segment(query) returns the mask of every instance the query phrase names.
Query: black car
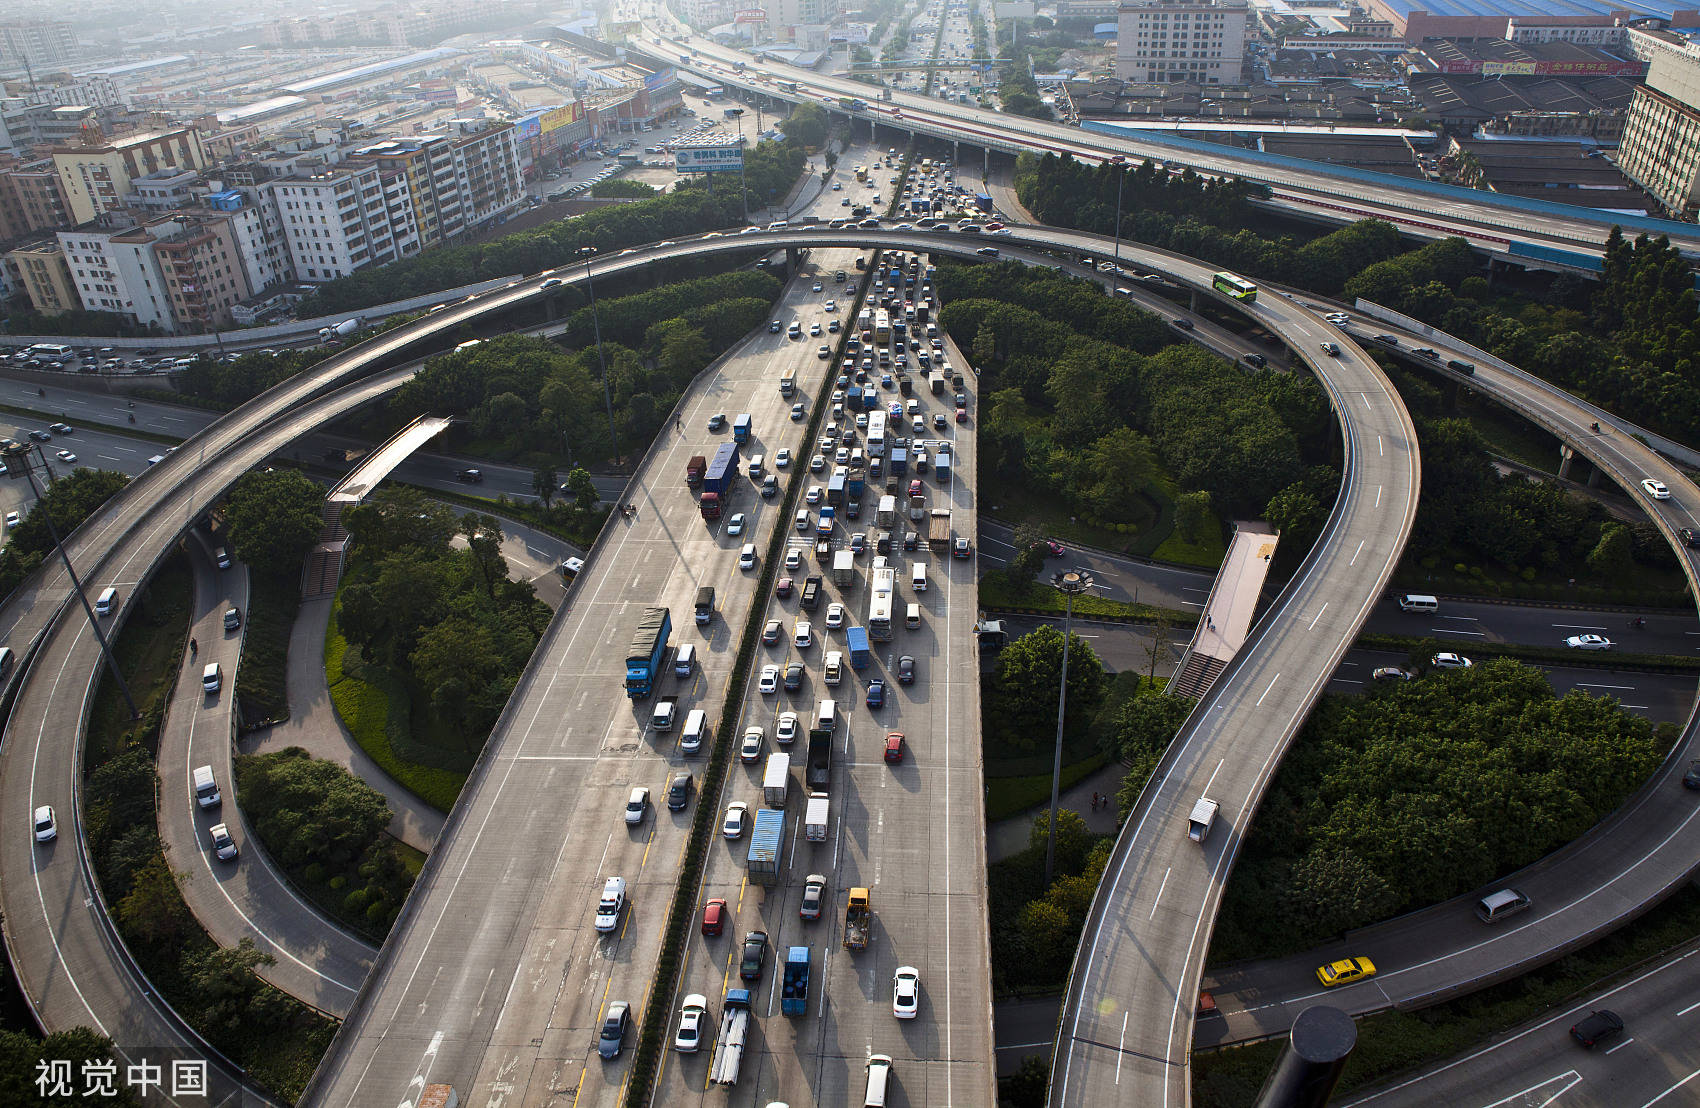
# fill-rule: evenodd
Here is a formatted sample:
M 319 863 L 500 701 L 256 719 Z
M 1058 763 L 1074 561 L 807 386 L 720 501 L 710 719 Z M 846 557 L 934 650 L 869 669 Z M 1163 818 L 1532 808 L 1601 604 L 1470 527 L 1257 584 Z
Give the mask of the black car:
M 1171 320 L 1173 326 L 1185 331 L 1190 331 L 1194 329 L 1194 325 L 1190 319 L 1177 317 Z
M 48 432 L 40 430 L 32 430 L 28 432 L 28 437 L 32 440 L 38 442 L 47 442 L 51 441 L 52 437 Z
M 1624 1029 L 1624 1024 L 1621 1018 L 1611 1010 L 1595 1010 L 1571 1028 L 1570 1035 L 1583 1047 L 1591 1049 L 1620 1035 Z
M 739 969 L 740 979 L 747 981 L 759 980 L 763 972 L 768 942 L 768 934 L 764 931 L 756 930 L 748 933 L 744 941 Z
M 670 783 L 667 795 L 667 805 L 670 810 L 677 811 L 684 809 L 688 803 L 694 786 L 692 776 L 687 772 L 680 772 L 675 774 Z
M 796 661 L 786 665 L 784 676 L 784 687 L 786 691 L 792 692 L 800 690 L 804 672 L 804 666 Z
M 1693 790 L 1700 790 L 1700 759 L 1693 762 L 1685 773 L 1682 780 L 1684 787 Z
M 1693 548 L 1700 548 L 1700 533 L 1691 528 L 1684 528 L 1679 531 L 1680 538 L 1686 546 Z
M 614 1059 L 621 1053 L 630 1021 L 630 1012 L 628 1002 L 616 1001 L 609 1005 L 601 1029 L 598 1042 L 598 1054 L 605 1059 Z
M 897 666 L 897 679 L 900 684 L 907 685 L 912 684 L 915 679 L 916 660 L 913 656 L 905 655 L 900 657 Z

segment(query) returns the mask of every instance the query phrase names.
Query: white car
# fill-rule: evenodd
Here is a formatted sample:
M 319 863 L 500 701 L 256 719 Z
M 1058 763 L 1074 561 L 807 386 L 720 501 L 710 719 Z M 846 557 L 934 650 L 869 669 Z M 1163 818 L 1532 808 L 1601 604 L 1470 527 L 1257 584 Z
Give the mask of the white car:
M 211 827 L 208 832 L 209 837 L 213 851 L 216 857 L 223 861 L 231 861 L 238 857 L 239 851 L 237 845 L 230 833 L 226 824 L 221 823 Z
M 1569 648 L 1593 651 L 1599 651 L 1610 650 L 1614 644 L 1610 639 L 1598 634 L 1583 634 L 1569 637 L 1565 640 Z
M 794 742 L 798 734 L 799 722 L 798 712 L 790 711 L 779 713 L 776 726 L 776 742 L 783 744 Z
M 824 454 L 817 453 L 810 458 L 809 468 L 812 473 L 819 473 L 823 471 L 826 464 Z
M 777 692 L 780 681 L 780 670 L 777 664 L 768 664 L 763 666 L 758 683 L 758 689 L 761 694 L 772 695 Z
M 833 603 L 829 605 L 825 619 L 825 625 L 828 630 L 835 630 L 840 629 L 844 626 L 847 612 L 844 605 L 840 603 Z
M 797 570 L 801 567 L 802 561 L 802 552 L 800 548 L 794 547 L 789 547 L 786 552 L 784 559 L 784 568 L 789 571 Z
M 707 999 L 703 994 L 691 994 L 685 998 L 681 1011 L 679 1025 L 674 1042 L 675 1049 L 682 1053 L 694 1053 L 699 1050 L 703 1039 L 703 1025 L 706 1019 Z
M 649 806 L 649 789 L 643 785 L 632 788 L 625 811 L 625 822 L 629 825 L 640 824 L 644 819 Z
M 18 526 L 21 522 L 21 517 L 19 512 L 15 511 L 8 511 L 5 516 L 5 526 L 9 530 Z
M 796 530 L 800 533 L 806 532 L 809 528 L 811 524 L 811 520 L 809 512 L 805 509 L 798 510 L 794 519 L 794 525 Z
M 71 450 L 62 449 L 56 452 L 56 457 L 61 461 L 67 463 L 76 463 L 77 457 Z M 1663 498 L 1668 498 L 1668 494 Z
M 35 809 L 33 823 L 34 835 L 37 842 L 48 842 L 54 840 L 57 834 L 56 820 L 54 810 L 51 806 L 41 806 Z
M 821 486 L 813 485 L 808 488 L 805 498 L 805 502 L 810 505 L 814 505 L 819 504 L 823 496 L 823 490 Z
M 607 879 L 594 918 L 594 929 L 599 932 L 606 933 L 614 931 L 618 926 L 620 914 L 624 906 L 626 897 L 626 884 L 623 877 L 615 876 Z
M 1434 655 L 1431 660 L 1432 667 L 1439 669 L 1462 669 L 1471 668 L 1473 664 L 1470 659 L 1452 652 L 1442 652 Z
M 794 646 L 798 649 L 806 649 L 812 646 L 812 626 L 809 620 L 801 619 L 796 622 L 794 630 Z
M 729 536 L 737 536 L 742 534 L 745 528 L 746 518 L 743 513 L 735 513 L 729 519 L 727 524 L 726 531 Z
M 740 750 L 740 759 L 747 764 L 757 761 L 760 757 L 765 738 L 763 730 L 759 725 L 752 725 L 746 729 L 742 739 Z
M 1652 478 L 1644 478 L 1641 482 L 1642 487 L 1654 500 L 1669 500 L 1671 496 L 1669 489 L 1664 483 Z M 63 458 L 67 452 L 61 451 L 59 455 Z M 74 455 L 70 460 L 74 460 Z
M 905 1020 L 917 1018 L 919 1009 L 919 975 L 917 970 L 909 965 L 897 968 L 894 974 L 892 1011 L 896 1018 Z
M 824 310 L 828 312 L 836 312 L 836 299 L 828 299 L 824 305 Z
M 789 467 L 791 459 L 791 454 L 788 448 L 781 448 L 775 453 L 774 460 L 775 467 L 781 469 Z
M 756 562 L 756 548 L 752 542 L 742 547 L 739 558 L 739 568 L 743 570 L 754 569 Z
M 722 828 L 723 837 L 730 839 L 736 839 L 741 838 L 744 832 L 748 807 L 747 803 L 740 801 L 734 801 L 728 805 L 723 819 Z
M 817 294 L 823 292 L 823 287 L 821 283 L 817 283 L 812 286 L 812 291 Z

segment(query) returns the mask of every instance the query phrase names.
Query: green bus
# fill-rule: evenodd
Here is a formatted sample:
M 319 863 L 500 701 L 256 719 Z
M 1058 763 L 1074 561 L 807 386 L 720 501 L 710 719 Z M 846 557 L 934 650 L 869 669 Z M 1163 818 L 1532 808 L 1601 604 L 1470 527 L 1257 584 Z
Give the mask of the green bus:
M 1216 291 L 1240 300 L 1249 302 L 1255 300 L 1257 292 L 1256 285 L 1228 272 L 1218 272 L 1213 275 L 1213 287 Z

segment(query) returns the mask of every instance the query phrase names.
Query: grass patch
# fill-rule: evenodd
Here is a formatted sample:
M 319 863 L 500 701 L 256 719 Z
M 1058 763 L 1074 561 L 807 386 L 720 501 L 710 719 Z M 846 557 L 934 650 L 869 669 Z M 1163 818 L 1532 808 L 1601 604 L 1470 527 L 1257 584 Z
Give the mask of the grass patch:
M 1130 536 L 1070 516 L 1065 505 L 1057 499 L 1018 485 L 1002 484 L 996 486 L 996 502 L 982 511 L 982 519 L 992 519 L 1012 527 L 1020 523 L 1032 523 L 1060 541 L 1124 552 L 1129 550 Z M 1159 507 L 1152 503 L 1145 506 L 1149 508 L 1149 523 L 1143 516 L 1139 522 L 1141 533 L 1157 523 Z
M 1048 803 L 1052 776 L 1047 772 L 1037 775 L 1010 777 L 986 777 L 986 819 L 988 823 L 1013 817 L 1038 805 Z M 1060 777 L 1062 790 L 1066 790 L 1108 763 L 1109 755 L 1101 751 L 1083 760 L 1064 766 Z
M 979 584 L 979 605 L 986 610 L 1024 610 L 1061 617 L 1065 615 L 1065 598 L 1056 589 L 1036 584 L 1030 590 L 1016 591 L 1001 570 L 988 570 L 981 578 Z M 1144 621 L 1152 621 L 1166 616 L 1173 627 L 1195 628 L 1197 620 L 1196 613 L 1103 598 L 1093 595 L 1083 595 L 1075 600 L 1073 609 L 1076 616 Z
M 1214 571 L 1220 567 L 1225 557 L 1226 544 L 1223 538 L 1223 528 L 1219 521 L 1212 519 L 1201 525 L 1202 533 L 1196 541 L 1190 541 L 1174 531 L 1159 545 L 1151 556 L 1159 561 L 1202 568 Z
M 1700 891 L 1690 884 L 1639 920 L 1577 952 L 1530 973 L 1463 998 L 1413 1012 L 1389 1012 L 1358 1020 L 1358 1045 L 1348 1061 L 1336 1097 L 1383 1082 L 1479 1045 L 1483 1040 L 1569 1004 L 1693 939 L 1700 930 Z M 1193 1056 L 1193 1094 L 1199 1108 L 1238 1108 L 1252 1104 L 1285 1040 L 1208 1052 Z
M 237 677 L 237 691 L 241 704 L 241 716 L 245 726 L 258 726 L 262 721 L 276 723 L 288 718 L 287 685 L 287 659 L 289 642 L 299 603 L 299 589 L 294 582 L 251 573 L 248 610 L 243 616 L 246 625 Z
M 1541 429 L 1495 405 L 1470 403 L 1460 405 L 1461 413 L 1481 436 L 1491 451 L 1542 473 L 1556 476 L 1559 460 L 1559 441 Z
M 128 949 L 161 997 L 204 1038 L 246 1071 L 251 1080 L 291 1103 L 300 1095 L 333 1036 L 335 1023 L 242 969 L 208 973 L 208 959 L 220 950 L 187 907 L 157 837 L 158 772 L 154 764 L 161 722 L 182 661 L 192 609 L 192 572 L 181 552 L 166 562 L 132 603 L 133 608 L 112 647 L 142 714 L 133 721 L 121 694 L 103 670 L 92 708 L 84 763 L 86 775 L 85 808 L 90 843 L 104 897 Z M 233 1008 L 264 1015 L 232 1020 Z
M 406 733 L 409 704 L 405 689 L 358 663 L 358 651 L 352 651 L 340 632 L 337 607 L 333 606 L 326 633 L 325 668 L 331 697 L 340 718 L 360 747 L 387 773 L 427 803 L 445 813 L 451 810 L 466 779 L 466 772 L 421 765 L 404 759 L 396 750 L 391 737 Z

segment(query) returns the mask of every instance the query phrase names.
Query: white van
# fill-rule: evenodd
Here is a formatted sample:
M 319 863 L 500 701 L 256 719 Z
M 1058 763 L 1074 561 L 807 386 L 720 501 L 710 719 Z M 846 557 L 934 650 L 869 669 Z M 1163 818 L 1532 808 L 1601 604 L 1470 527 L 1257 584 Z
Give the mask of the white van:
M 703 709 L 694 709 L 689 712 L 680 740 L 680 750 L 687 755 L 699 752 L 708 734 L 708 729 L 706 713 Z
M 835 701 L 831 699 L 823 699 L 818 702 L 816 715 L 815 730 L 835 731 L 837 714 Z
M 762 454 L 755 454 L 749 458 L 747 470 L 748 476 L 752 478 L 758 478 L 763 475 L 765 468 L 765 456 Z
M 1399 607 L 1405 612 L 1435 613 L 1438 609 L 1438 598 L 1432 595 L 1418 594 L 1401 594 L 1397 599 Z
M 213 662 L 207 664 L 203 672 L 203 688 L 206 693 L 213 693 L 219 690 L 221 683 L 221 672 L 219 663 Z
M 193 770 L 192 777 L 193 792 L 197 803 L 202 809 L 217 806 L 222 802 L 212 768 L 208 766 L 202 766 Z
M 679 646 L 676 653 L 674 663 L 674 673 L 677 678 L 688 678 L 692 676 L 696 661 L 696 646 L 691 643 L 684 643 Z
M 918 630 L 921 625 L 921 609 L 919 603 L 909 603 L 906 608 L 906 616 L 905 625 L 908 630 Z
M 96 602 L 95 609 L 97 615 L 102 617 L 110 615 L 115 610 L 119 597 L 117 589 L 109 586 L 101 593 Z
M 912 563 L 911 576 L 912 585 L 915 592 L 922 592 L 927 590 L 927 575 L 925 563 L 917 561 Z
M 0 678 L 6 677 L 10 672 L 15 662 L 15 653 L 8 647 L 0 647 Z
M 864 1108 L 885 1108 L 891 1072 L 893 1064 L 892 1057 L 885 1055 L 871 1055 L 866 1065 L 867 1080 L 864 1098 Z

